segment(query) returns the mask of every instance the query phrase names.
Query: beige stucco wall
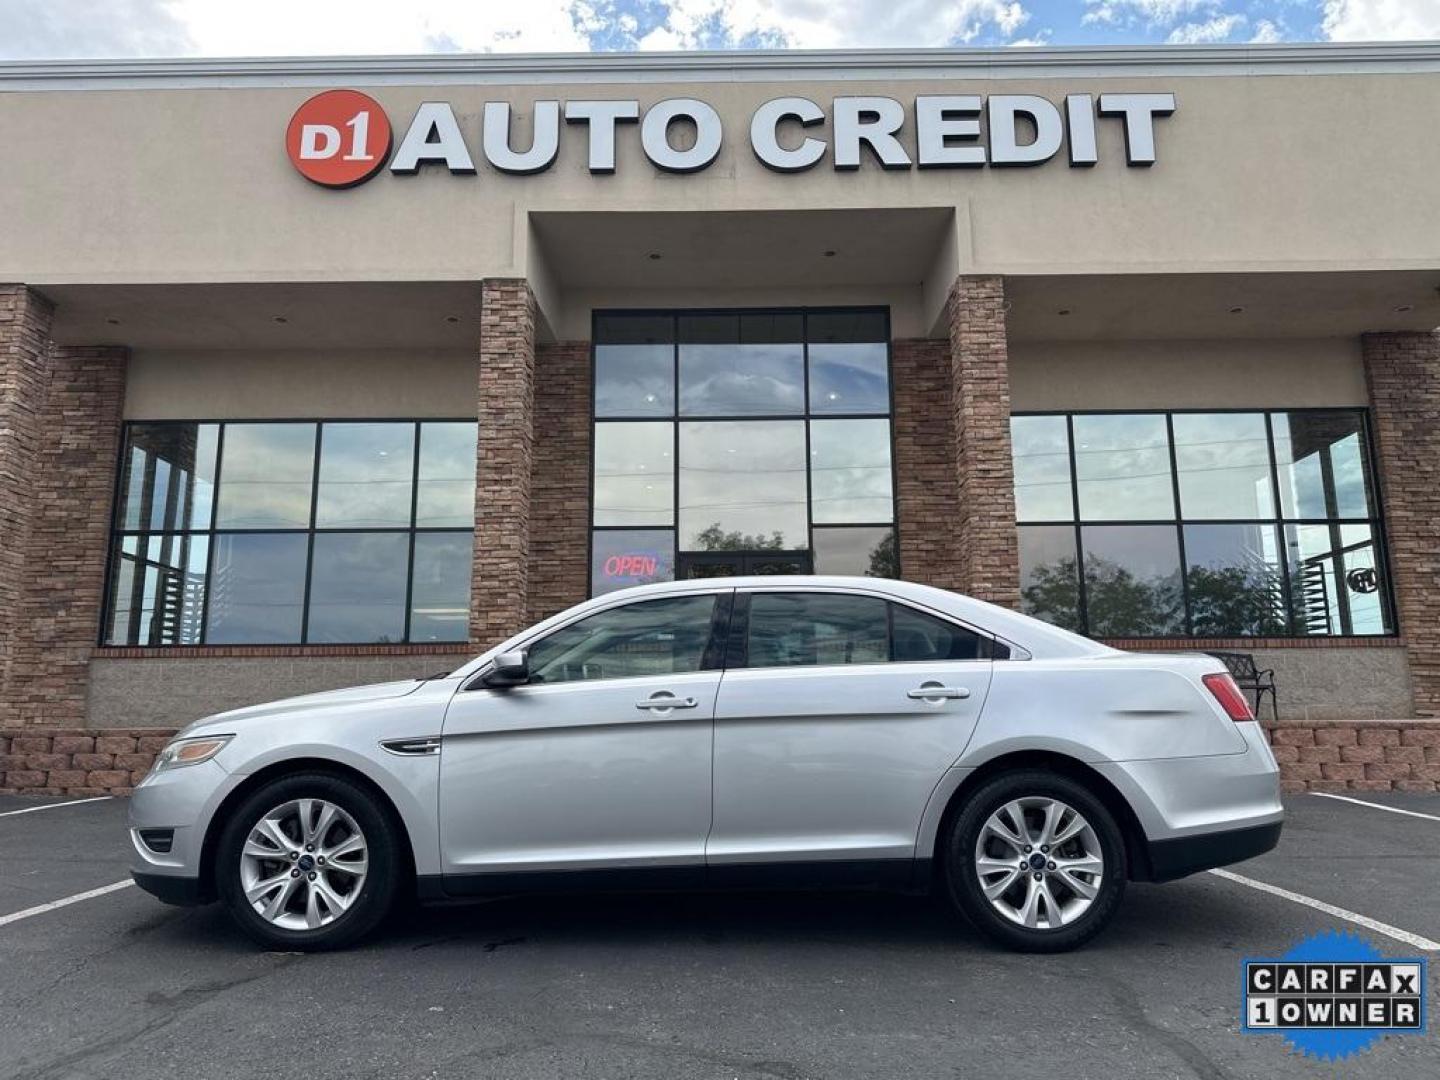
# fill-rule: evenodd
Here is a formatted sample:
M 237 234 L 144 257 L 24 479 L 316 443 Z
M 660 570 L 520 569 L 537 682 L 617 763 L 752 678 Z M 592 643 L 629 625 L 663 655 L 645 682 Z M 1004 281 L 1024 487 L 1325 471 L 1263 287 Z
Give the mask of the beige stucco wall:
M 1440 216 L 1433 212 L 1434 177 L 1440 174 L 1440 140 L 1423 137 L 1440 113 L 1440 78 L 1428 73 L 1295 75 L 1242 73 L 1194 74 L 985 78 L 980 64 L 956 78 L 815 79 L 804 74 L 590 83 L 467 85 L 366 85 L 365 78 L 336 80 L 372 92 L 402 131 L 420 101 L 452 101 L 479 167 L 479 176 L 459 177 L 431 168 L 412 178 L 382 174 L 352 191 L 327 191 L 302 180 L 285 158 L 282 135 L 293 110 L 317 88 L 201 85 L 190 89 L 48 90 L 0 94 L 0 138 L 7 160 L 0 195 L 0 281 L 60 282 L 470 279 L 527 272 L 529 210 L 695 210 L 955 206 L 959 241 L 952 254 L 960 270 L 1005 273 L 1434 267 L 1440 246 Z M 1156 123 L 1160 162 L 1151 169 L 1126 168 L 1119 122 L 1099 122 L 1100 164 L 1092 169 L 1069 169 L 1062 156 L 1038 168 L 886 172 L 868 160 L 857 172 L 836 172 L 827 162 L 803 174 L 776 174 L 762 167 L 748 148 L 748 118 L 760 102 L 783 95 L 806 95 L 827 108 L 835 95 L 885 93 L 909 105 L 921 93 L 1038 93 L 1058 101 L 1066 92 L 1174 91 L 1179 111 Z M 726 139 L 717 161 L 700 173 L 662 174 L 643 159 L 634 125 L 620 130 L 617 173 L 597 178 L 584 169 L 584 128 L 562 130 L 560 161 L 544 174 L 500 176 L 482 161 L 478 118 L 487 99 L 514 102 L 520 141 L 534 100 L 633 97 L 645 106 L 666 97 L 697 96 L 719 109 Z M 913 151 L 913 119 L 901 138 Z
M 1015 411 L 1136 408 L 1286 408 L 1366 405 L 1367 398 L 1358 339 L 1230 339 L 1215 341 L 1111 341 L 1065 342 L 1011 341 L 1010 352 L 1012 407 Z
M 127 419 L 213 419 L 382 417 L 397 418 L 459 417 L 475 415 L 478 354 L 431 350 L 342 350 L 311 351 L 137 350 L 130 359 L 124 412 Z

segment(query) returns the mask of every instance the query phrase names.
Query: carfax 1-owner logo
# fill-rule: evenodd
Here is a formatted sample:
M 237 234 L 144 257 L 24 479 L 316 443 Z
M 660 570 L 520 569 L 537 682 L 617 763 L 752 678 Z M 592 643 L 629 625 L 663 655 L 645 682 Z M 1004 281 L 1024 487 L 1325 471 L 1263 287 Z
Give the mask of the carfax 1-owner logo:
M 1328 931 L 1303 940 L 1278 959 L 1247 958 L 1242 965 L 1242 1030 L 1248 1034 L 1281 1034 L 1296 1051 L 1325 1060 L 1343 1059 L 1365 1050 L 1387 1034 L 1422 1034 L 1426 1029 L 1426 960 L 1422 958 L 1392 958 L 1383 956 L 1370 942 L 1354 934 Z

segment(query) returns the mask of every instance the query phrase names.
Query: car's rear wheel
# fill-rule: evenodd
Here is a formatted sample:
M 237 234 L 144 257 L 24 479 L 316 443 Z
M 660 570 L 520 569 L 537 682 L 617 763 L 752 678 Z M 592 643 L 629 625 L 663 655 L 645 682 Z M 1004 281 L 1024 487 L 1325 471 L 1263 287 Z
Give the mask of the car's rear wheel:
M 1031 952 L 1057 952 L 1076 948 L 1099 933 L 1119 909 L 1127 878 L 1124 838 L 1112 813 L 1086 786 L 1066 776 L 1038 769 L 1000 774 L 983 785 L 951 821 L 944 848 L 945 886 L 950 899 L 984 935 L 1015 950 Z
M 244 931 L 266 946 L 304 950 L 332 949 L 350 944 L 375 928 L 393 904 L 402 865 L 399 834 L 386 808 L 360 786 L 338 776 L 316 773 L 281 777 L 252 793 L 227 823 L 218 844 L 215 864 L 217 892 Z

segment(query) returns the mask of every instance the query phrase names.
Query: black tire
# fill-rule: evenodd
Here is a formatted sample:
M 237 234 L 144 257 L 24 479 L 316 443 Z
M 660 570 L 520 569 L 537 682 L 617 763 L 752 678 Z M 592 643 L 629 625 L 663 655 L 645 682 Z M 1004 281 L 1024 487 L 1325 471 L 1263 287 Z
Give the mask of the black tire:
M 225 824 L 217 845 L 214 869 L 216 892 L 242 930 L 258 943 L 274 949 L 309 951 L 331 950 L 346 947 L 374 930 L 393 907 L 406 863 L 401 846 L 404 838 L 388 807 L 359 785 L 343 777 L 322 773 L 302 773 L 281 777 L 259 788 L 243 801 Z M 262 817 L 280 805 L 299 799 L 323 799 L 349 814 L 364 835 L 367 869 L 356 895 L 342 914 L 316 929 L 291 929 L 273 924 L 256 911 L 246 899 L 241 876 L 241 852 L 250 833 Z
M 945 893 L 950 901 L 984 936 L 1015 951 L 1043 953 L 1070 951 L 1090 940 L 1112 920 L 1122 900 L 1128 875 L 1124 838 L 1114 816 L 1099 798 L 1080 782 L 1060 774 L 1039 769 L 1029 769 L 1001 774 L 983 784 L 952 819 L 942 842 Z M 1029 798 L 1053 798 L 1070 806 L 1089 822 L 1099 843 L 1103 862 L 1097 893 L 1087 909 L 1071 921 L 1052 929 L 1026 927 L 1000 913 L 985 896 L 974 858 L 982 829 L 991 815 L 1013 800 Z

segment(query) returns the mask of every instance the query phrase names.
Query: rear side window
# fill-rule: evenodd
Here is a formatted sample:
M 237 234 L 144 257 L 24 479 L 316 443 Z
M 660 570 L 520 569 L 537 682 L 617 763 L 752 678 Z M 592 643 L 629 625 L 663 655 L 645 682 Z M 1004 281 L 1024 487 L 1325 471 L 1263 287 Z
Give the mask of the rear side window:
M 828 593 L 760 593 L 749 596 L 748 630 L 745 637 L 748 668 L 987 659 L 990 655 L 990 639 L 963 627 L 878 598 Z
M 748 644 L 748 667 L 820 666 L 884 662 L 889 660 L 887 603 L 881 599 L 840 594 L 804 593 L 761 593 L 750 597 Z
M 976 633 L 961 626 L 926 615 L 901 605 L 891 605 L 892 611 L 893 659 L 898 662 L 912 662 L 979 659 L 985 656 L 987 639 Z

